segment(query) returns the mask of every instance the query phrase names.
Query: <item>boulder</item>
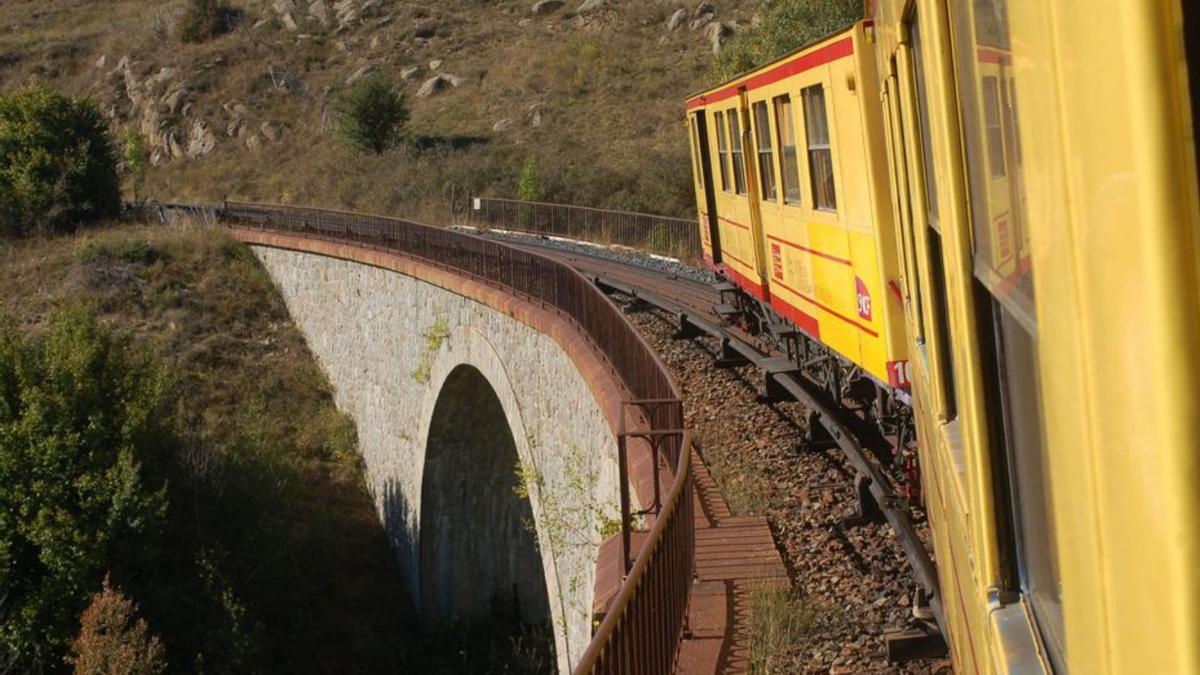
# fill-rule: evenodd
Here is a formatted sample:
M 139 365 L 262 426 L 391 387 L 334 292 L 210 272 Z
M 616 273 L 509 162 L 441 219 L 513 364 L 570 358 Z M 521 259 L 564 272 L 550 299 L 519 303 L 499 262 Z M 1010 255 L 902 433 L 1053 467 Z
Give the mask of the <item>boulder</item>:
M 400 75 L 401 80 L 408 81 L 415 77 L 421 70 L 420 66 L 410 66 L 401 70 Z
M 584 0 L 584 2 L 577 8 L 576 13 L 581 15 L 595 11 L 604 8 L 607 4 L 607 0 Z
M 682 27 L 687 20 L 689 15 L 688 10 L 681 8 L 671 15 L 667 22 L 667 31 L 674 31 Z
M 562 8 L 564 4 L 564 0 L 540 0 L 532 5 L 532 13 L 535 15 L 544 15 L 552 13 Z
M 94 67 L 98 69 L 105 69 L 107 62 L 107 55 L 101 55 L 94 64 Z
M 694 11 L 694 16 L 698 17 L 704 14 L 709 14 L 711 15 L 716 13 L 716 6 L 711 2 L 700 2 Z
M 290 31 L 294 32 L 298 31 L 298 26 L 290 12 L 282 15 L 280 20 L 284 28 Z
M 170 92 L 162 97 L 161 102 L 167 115 L 176 115 L 180 114 L 184 107 L 184 100 L 187 94 L 187 90 L 183 86 Z
M 689 25 L 690 30 L 695 31 L 709 25 L 713 22 L 713 14 L 705 13 L 694 18 Z
M 206 122 L 200 120 L 196 120 L 192 127 L 186 152 L 187 157 L 194 159 L 208 154 L 214 149 L 216 142 L 216 138 Z
M 272 6 L 276 13 L 282 15 L 293 11 L 297 8 L 294 0 L 275 0 Z
M 543 123 L 545 107 L 540 103 L 535 103 L 529 107 L 526 117 L 526 121 L 530 127 L 539 127 Z
M 731 23 L 723 23 L 714 21 L 707 26 L 706 31 L 706 38 L 710 43 L 714 54 L 719 53 L 725 39 L 733 35 L 736 25 Z
M 245 140 L 245 145 L 247 149 L 253 152 L 260 150 L 262 146 L 262 142 L 258 134 L 252 134 Z
M 430 71 L 436 71 L 440 69 L 443 64 L 442 60 L 435 59 L 429 62 L 429 67 Z
M 263 123 L 260 128 L 262 134 L 269 142 L 276 142 L 282 139 L 283 128 L 275 122 L 269 121 Z
M 500 133 L 510 131 L 513 127 L 513 122 L 511 118 L 505 118 L 497 121 L 493 126 L 492 131 Z
M 331 18 L 329 14 L 329 8 L 324 0 L 312 0 L 309 5 L 309 15 L 323 26 L 329 26 L 331 22 Z
M 460 86 L 463 82 L 462 78 L 449 74 L 443 73 L 435 76 L 424 82 L 418 90 L 417 96 L 422 97 L 429 97 L 441 92 L 448 88 Z
M 378 69 L 375 64 L 367 64 L 360 67 L 349 76 L 345 82 L 347 86 L 352 85 L 356 82 L 376 72 Z

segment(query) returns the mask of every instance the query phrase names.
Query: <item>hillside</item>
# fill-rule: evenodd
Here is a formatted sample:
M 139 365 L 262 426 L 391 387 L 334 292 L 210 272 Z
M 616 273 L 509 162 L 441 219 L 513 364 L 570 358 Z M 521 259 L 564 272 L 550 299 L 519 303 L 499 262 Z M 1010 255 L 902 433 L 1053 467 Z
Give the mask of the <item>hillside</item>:
M 101 3 L 60 0 L 10 0 L 0 5 L 0 88 L 11 91 L 34 77 L 67 94 L 95 96 L 117 126 L 138 130 L 147 137 L 152 162 L 144 193 L 156 199 L 245 199 L 329 205 L 433 218 L 444 218 L 450 196 L 468 192 L 512 196 L 524 163 L 535 163 L 538 191 L 549 200 L 686 215 L 691 212 L 690 170 L 680 104 L 687 93 L 702 86 L 712 70 L 713 40 L 722 41 L 751 23 L 755 0 L 725 0 L 719 3 L 668 0 L 573 0 L 567 3 L 520 0 L 230 0 L 232 30 L 200 44 L 184 44 L 176 34 L 185 1 L 115 0 Z M 401 85 L 411 106 L 410 144 L 381 156 L 363 155 L 344 148 L 334 136 L 338 97 L 351 79 L 378 71 Z M 429 96 L 418 95 L 422 87 L 437 90 Z

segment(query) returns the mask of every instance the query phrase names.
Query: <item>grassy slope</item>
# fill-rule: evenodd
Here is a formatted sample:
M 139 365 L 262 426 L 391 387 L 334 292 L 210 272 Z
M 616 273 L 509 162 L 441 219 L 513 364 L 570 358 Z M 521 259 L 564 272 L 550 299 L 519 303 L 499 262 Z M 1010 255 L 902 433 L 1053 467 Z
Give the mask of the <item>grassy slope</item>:
M 99 4 L 66 0 L 10 0 L 0 5 L 0 86 L 9 90 L 33 75 L 71 93 L 91 93 L 110 101 L 115 87 L 93 63 L 103 54 L 111 70 L 123 54 L 131 54 L 147 75 L 166 65 L 180 69 L 195 92 L 193 114 L 209 121 L 221 137 L 213 154 L 201 160 L 180 160 L 150 172 L 147 188 L 152 197 L 217 199 L 223 196 L 342 206 L 435 218 L 445 216 L 449 194 L 468 190 L 512 196 L 524 158 L 535 157 L 547 199 L 688 215 L 693 208 L 681 102 L 686 93 L 702 85 L 713 60 L 702 31 L 665 32 L 664 20 L 679 7 L 693 8 L 696 3 L 676 0 L 609 0 L 609 7 L 584 26 L 564 18 L 564 12 L 519 25 L 529 14 L 530 0 L 384 0 L 374 19 L 342 35 L 303 24 L 304 41 L 273 24 L 253 30 L 256 19 L 274 16 L 266 0 L 234 0 L 248 15 L 238 30 L 202 45 L 186 46 L 162 32 L 181 1 L 119 0 Z M 369 62 L 395 77 L 407 65 L 423 65 L 422 73 L 403 86 L 410 96 L 430 73 L 426 64 L 433 59 L 444 60 L 442 70 L 467 79 L 463 86 L 426 100 L 412 97 L 412 133 L 470 145 L 453 150 L 447 142 L 419 151 L 411 148 L 381 157 L 361 157 L 341 148 L 321 121 L 348 75 Z M 228 117 L 219 106 L 232 100 L 247 104 L 251 129 L 270 119 L 286 126 L 285 141 L 255 154 L 223 136 Z M 718 19 L 748 21 L 753 0 L 726 0 L 719 4 Z M 269 68 L 294 78 L 300 85 L 288 93 L 273 86 Z M 536 128 L 524 124 L 530 104 L 545 105 L 544 123 Z M 435 26 L 438 35 L 424 44 L 412 38 L 416 26 Z M 511 132 L 493 133 L 492 125 L 504 117 L 516 122 Z
M 0 244 L 0 312 L 12 315 L 35 335 L 55 309 L 69 303 L 86 302 L 137 346 L 159 356 L 176 378 L 187 447 L 178 462 L 182 469 L 172 481 L 172 566 L 192 567 L 196 550 L 207 550 L 216 563 L 219 579 L 247 609 L 242 632 L 252 638 L 256 653 L 246 665 L 265 664 L 282 672 L 303 671 L 388 672 L 412 660 L 416 645 L 393 560 L 358 470 L 353 427 L 333 406 L 329 387 L 266 275 L 248 250 L 215 231 L 119 226 L 79 236 Z M 179 587 L 181 598 L 138 598 L 156 630 L 163 632 L 174 668 L 188 671 L 192 655 L 205 651 L 210 669 L 231 640 L 206 613 L 204 598 L 187 597 L 187 572 L 164 569 L 162 580 L 144 580 L 148 586 Z

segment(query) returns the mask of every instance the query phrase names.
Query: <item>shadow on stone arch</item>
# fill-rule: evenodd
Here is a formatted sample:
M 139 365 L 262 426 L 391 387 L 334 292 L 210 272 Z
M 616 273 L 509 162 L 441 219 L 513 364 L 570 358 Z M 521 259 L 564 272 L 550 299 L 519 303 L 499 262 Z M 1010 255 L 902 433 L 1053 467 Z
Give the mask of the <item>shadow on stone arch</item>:
M 426 626 L 455 626 L 461 629 L 489 626 L 511 633 L 529 627 L 550 632 L 551 616 L 545 577 L 535 534 L 530 531 L 534 516 L 528 499 L 518 495 L 518 450 L 499 397 L 481 372 L 470 365 L 459 365 L 447 378 L 435 404 L 429 431 L 422 483 L 419 543 L 421 612 Z

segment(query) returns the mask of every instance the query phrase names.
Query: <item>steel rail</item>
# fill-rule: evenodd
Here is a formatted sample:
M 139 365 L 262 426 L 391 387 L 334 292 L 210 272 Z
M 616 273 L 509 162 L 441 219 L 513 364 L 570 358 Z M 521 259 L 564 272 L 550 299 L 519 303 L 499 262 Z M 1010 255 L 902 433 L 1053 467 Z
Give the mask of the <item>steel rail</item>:
M 574 268 L 554 258 L 489 239 L 402 219 L 325 209 L 232 202 L 217 205 L 195 204 L 140 204 L 133 207 L 151 212 L 165 223 L 182 216 L 210 223 L 233 223 L 262 230 L 359 245 L 405 255 L 506 290 L 555 311 L 572 321 L 608 362 L 638 404 L 648 428 L 644 434 L 655 435 L 675 475 L 667 498 L 660 506 L 650 530 L 611 607 L 574 670 L 575 675 L 639 674 L 666 675 L 672 671 L 685 630 L 695 566 L 694 505 L 691 471 L 691 435 L 685 431 L 680 391 L 664 364 L 639 333 L 627 322 L 614 301 Z M 630 523 L 629 513 L 623 513 L 623 523 Z M 627 484 L 630 477 L 623 475 L 620 483 Z

